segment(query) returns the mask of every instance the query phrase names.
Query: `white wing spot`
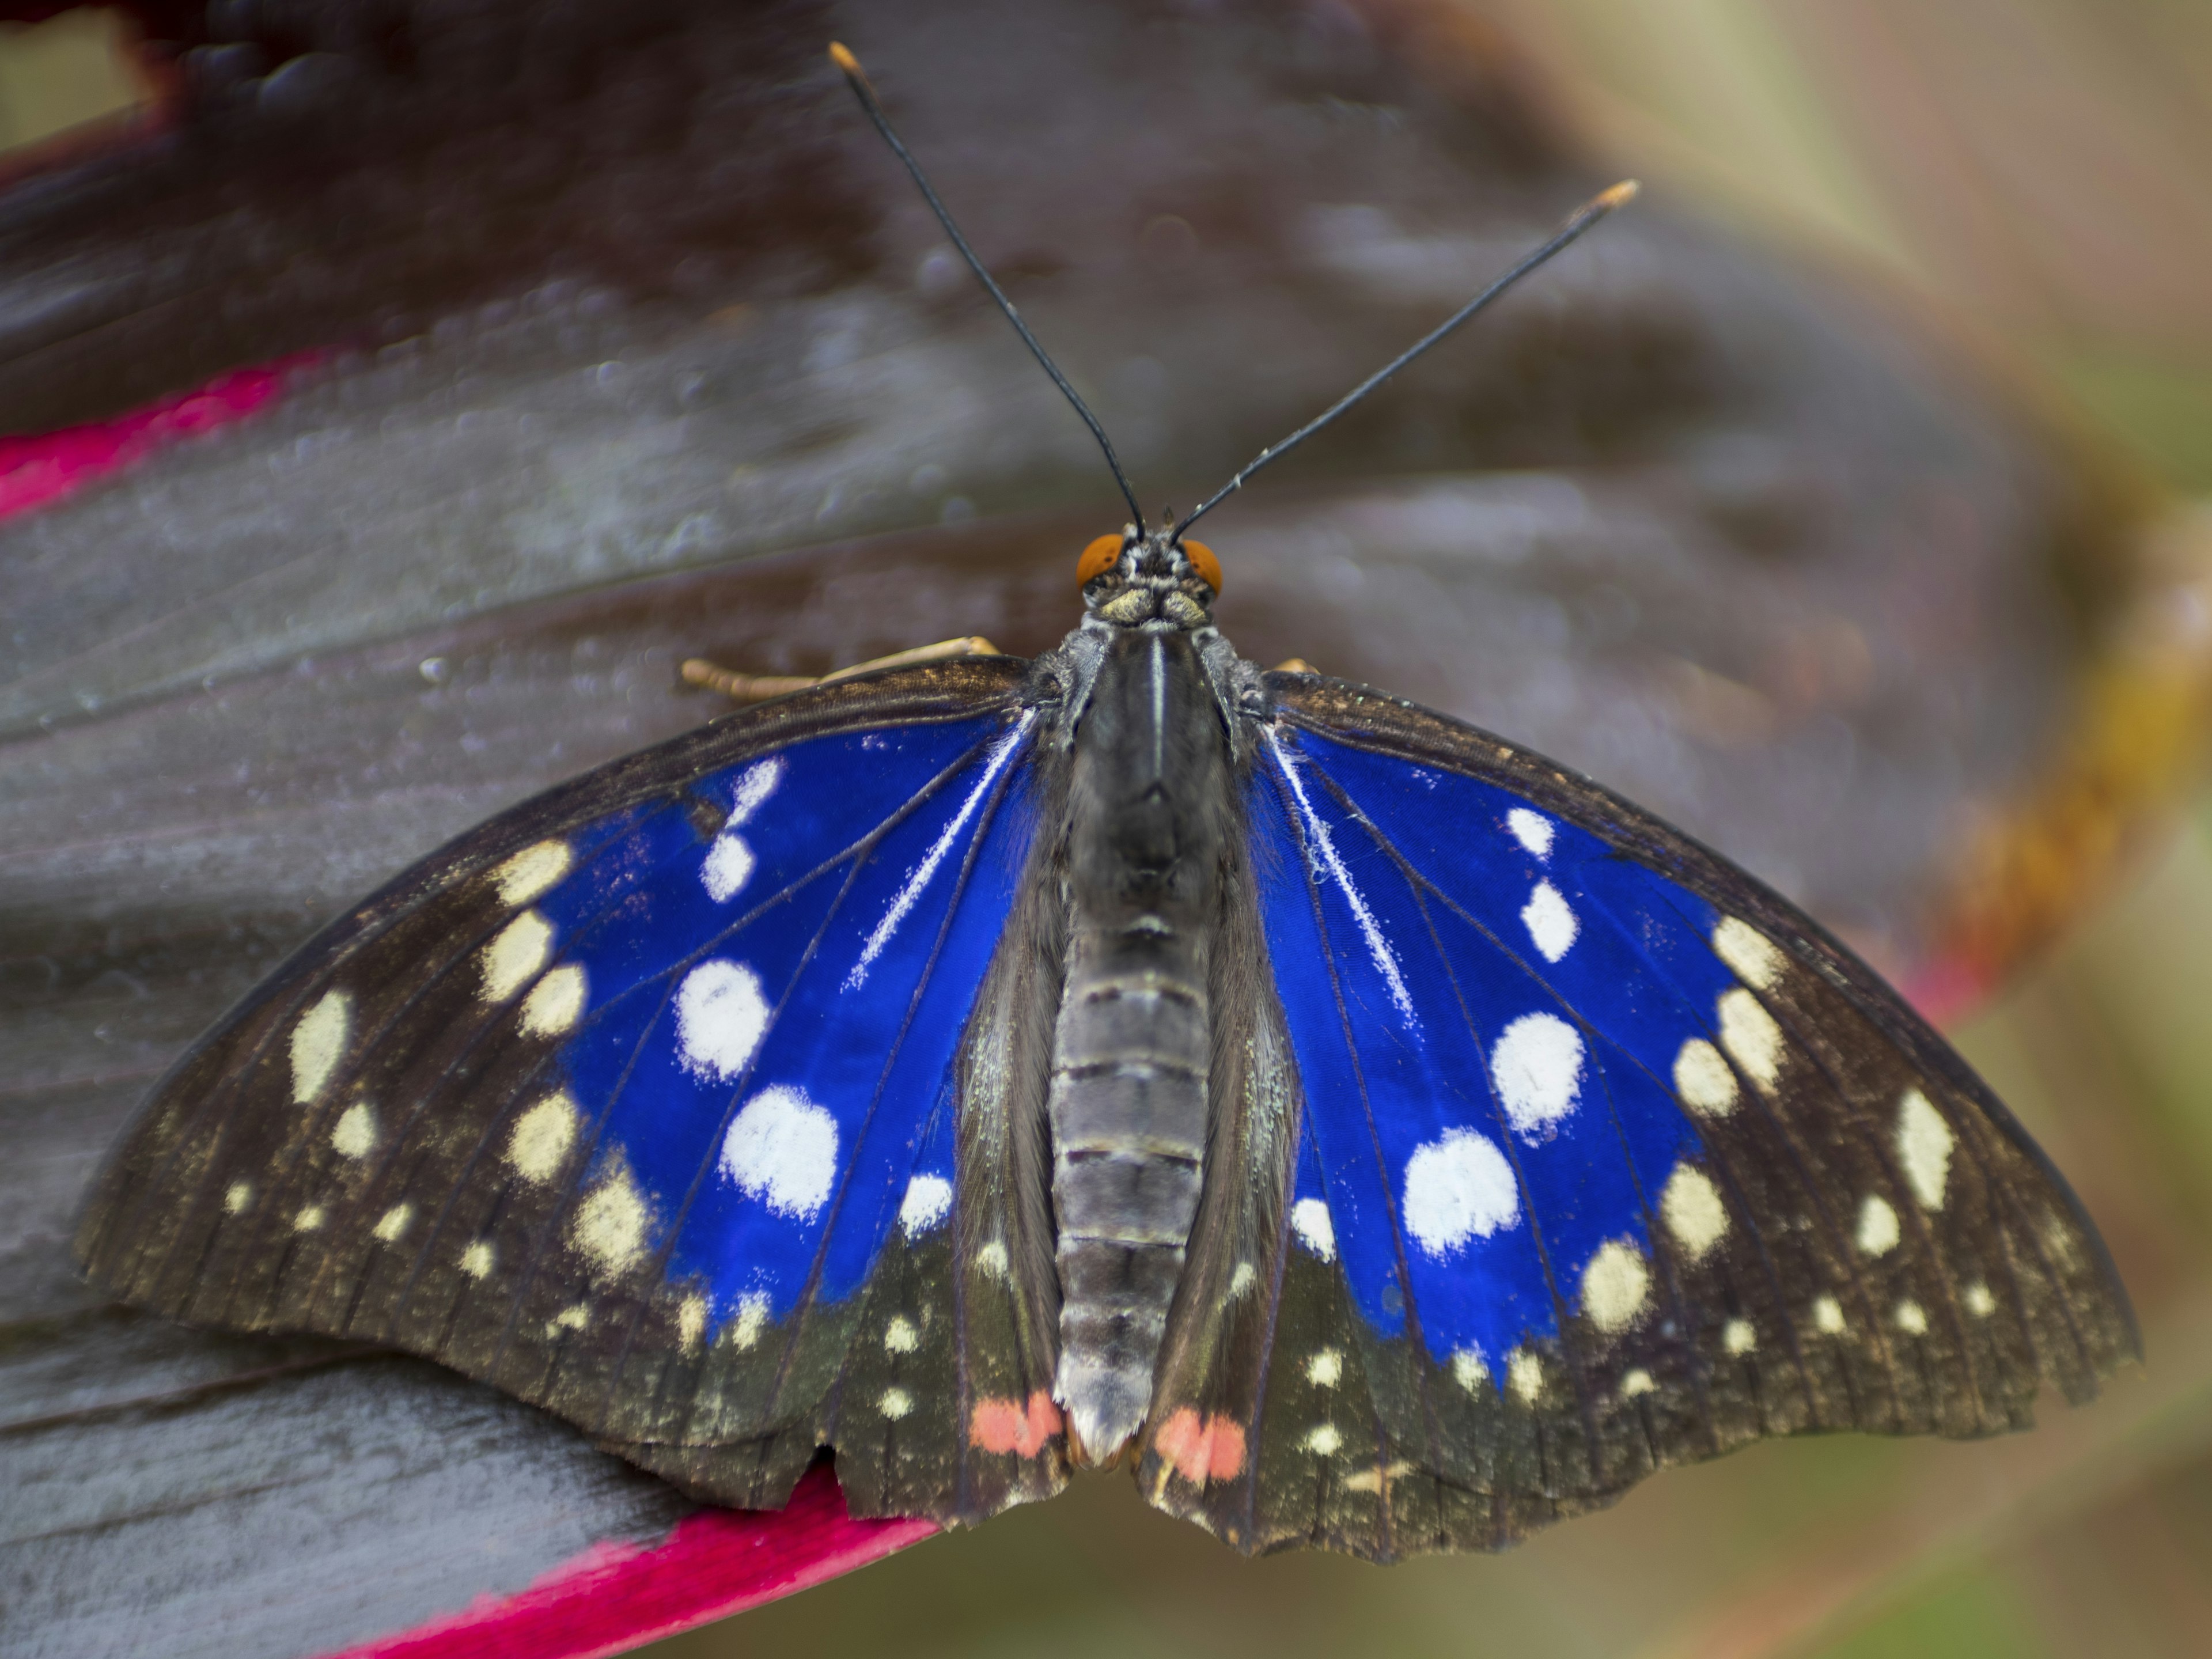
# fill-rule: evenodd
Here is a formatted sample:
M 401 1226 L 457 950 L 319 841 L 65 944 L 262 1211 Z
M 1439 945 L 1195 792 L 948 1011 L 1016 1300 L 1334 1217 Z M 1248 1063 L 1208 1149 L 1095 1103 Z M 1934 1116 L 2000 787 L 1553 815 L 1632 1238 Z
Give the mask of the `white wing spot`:
M 1538 951 L 1548 961 L 1557 963 L 1574 944 L 1579 933 L 1579 921 L 1559 889 L 1547 880 L 1538 883 L 1520 916 Z
M 1649 1371 L 1641 1368 L 1635 1368 L 1624 1374 L 1619 1392 L 1623 1399 L 1632 1399 L 1655 1392 L 1657 1385 Z
M 490 878 L 497 888 L 501 902 L 509 908 L 529 903 L 555 885 L 568 871 L 573 858 L 568 843 L 557 838 L 538 842 L 513 855 L 491 872 Z
M 373 1109 L 367 1101 L 356 1100 L 341 1115 L 331 1132 L 331 1144 L 340 1155 L 349 1159 L 358 1159 L 367 1156 L 376 1145 L 376 1124 Z
M 1342 1379 L 1343 1357 L 1340 1351 L 1332 1348 L 1320 1350 L 1310 1358 L 1305 1369 L 1306 1378 L 1310 1384 L 1321 1389 L 1334 1389 Z
M 739 778 L 733 791 L 732 810 L 724 827 L 742 826 L 748 823 L 779 786 L 785 774 L 787 760 L 781 755 L 769 757 L 749 768 Z
M 293 1072 L 295 1103 L 313 1102 L 320 1093 L 343 1056 L 349 1033 L 351 999 L 347 992 L 332 988 L 302 1016 L 294 1029 L 289 1043 L 289 1055 Z
M 1583 1269 L 1581 1301 L 1583 1314 L 1601 1331 L 1611 1335 L 1626 1328 L 1637 1320 L 1647 1305 L 1650 1279 L 1641 1252 L 1627 1239 L 1615 1239 L 1601 1245 Z
M 1941 1209 L 1944 1201 L 1948 1168 L 1956 1139 L 1948 1122 L 1918 1088 L 1908 1088 L 1901 1098 L 1894 1142 L 1908 1182 L 1923 1207 L 1933 1211 Z
M 919 1237 L 941 1224 L 949 1213 L 954 1192 L 951 1184 L 943 1176 L 926 1172 L 910 1178 L 897 1215 L 901 1231 L 909 1239 Z
M 1841 1334 L 1845 1328 L 1844 1316 L 1839 1304 L 1833 1296 L 1824 1295 L 1816 1298 L 1812 1305 L 1812 1313 L 1815 1327 L 1821 1333 L 1832 1335 Z
M 1692 1263 L 1701 1261 L 1726 1234 L 1729 1224 L 1727 1211 L 1714 1182 L 1704 1172 L 1686 1162 L 1679 1163 L 1662 1194 L 1661 1212 L 1667 1226 Z
M 797 1088 L 778 1085 L 763 1090 L 737 1115 L 725 1137 L 720 1159 L 720 1170 L 749 1196 L 763 1202 L 774 1212 L 793 1219 L 811 1220 L 821 1211 L 830 1194 L 836 1171 L 839 1134 L 835 1118 Z
M 1457 1251 L 1474 1237 L 1487 1237 L 1519 1222 L 1520 1212 L 1517 1182 L 1508 1160 L 1487 1138 L 1466 1128 L 1448 1129 L 1437 1140 L 1419 1146 L 1407 1160 L 1404 1174 L 1403 1214 L 1407 1229 L 1420 1249 L 1432 1259 L 1442 1259 Z
M 1739 1317 L 1729 1320 L 1723 1328 L 1723 1344 L 1725 1352 L 1734 1356 L 1740 1356 L 1753 1352 L 1757 1346 L 1756 1331 L 1749 1321 Z
M 755 854 L 742 836 L 725 830 L 712 845 L 702 867 L 702 883 L 709 897 L 716 902 L 726 902 L 744 887 L 756 866 Z
M 1735 1074 L 1718 1050 L 1704 1039 L 1693 1037 L 1684 1041 L 1675 1060 L 1673 1078 L 1675 1092 L 1687 1109 L 1703 1116 L 1723 1117 L 1735 1109 L 1737 1101 Z
M 739 1351 L 749 1350 L 757 1344 L 767 1323 L 769 1311 L 769 1300 L 766 1294 L 756 1291 L 745 1293 L 739 1300 L 737 1319 L 732 1330 L 731 1342 Z
M 1765 936 L 1743 921 L 1731 917 L 1723 919 L 1715 928 L 1711 943 L 1717 956 L 1746 984 L 1759 989 L 1771 989 L 1784 964 L 1781 951 Z
M 549 955 L 554 931 L 550 923 L 536 910 L 526 910 L 518 916 L 485 948 L 482 957 L 483 981 L 480 994 L 484 1002 L 496 1003 L 508 999 L 540 972 Z
M 1861 1206 L 1855 1241 L 1861 1254 L 1869 1257 L 1879 1257 L 1895 1247 L 1901 1238 L 1899 1218 L 1893 1207 L 1879 1194 L 1869 1194 Z
M 1967 1312 L 1977 1317 L 1988 1317 L 1996 1309 L 1996 1300 L 1986 1284 L 1977 1281 L 1967 1285 L 1963 1291 L 1963 1301 Z
M 571 1242 L 600 1277 L 613 1277 L 628 1268 L 642 1251 L 649 1215 L 646 1201 L 637 1189 L 627 1169 L 619 1165 L 578 1205 L 570 1231 Z
M 1545 1380 L 1541 1359 L 1534 1352 L 1523 1347 L 1514 1351 L 1508 1356 L 1508 1385 L 1512 1393 L 1531 1407 L 1540 1402 L 1545 1389 Z
M 574 1103 L 565 1091 L 558 1091 L 543 1099 L 520 1115 L 509 1137 L 506 1160 L 520 1176 L 534 1184 L 544 1184 L 559 1170 L 569 1151 L 577 1128 L 578 1116 Z
M 696 1075 L 724 1082 L 738 1075 L 754 1057 L 765 1035 L 771 1013 L 757 974 L 749 965 L 719 957 L 702 963 L 687 974 L 676 996 L 677 1036 L 684 1066 Z
M 1239 1261 L 1232 1273 L 1227 1291 L 1228 1297 L 1232 1299 L 1241 1297 L 1249 1291 L 1257 1282 L 1257 1273 L 1250 1261 Z
M 919 1332 L 913 1322 L 902 1316 L 895 1316 L 887 1325 L 882 1344 L 887 1352 L 894 1354 L 912 1353 L 919 1346 Z
M 1332 1218 L 1325 1201 L 1317 1198 L 1305 1198 L 1298 1200 L 1292 1207 L 1291 1227 L 1299 1242 L 1311 1253 L 1325 1262 L 1335 1260 L 1335 1243 Z
M 1450 1358 L 1449 1367 L 1453 1378 L 1463 1389 L 1471 1394 L 1488 1381 L 1490 1373 L 1485 1358 L 1479 1348 L 1470 1346 L 1456 1350 Z
M 974 1259 L 977 1268 L 988 1277 L 1004 1282 L 1010 1279 L 1010 1266 L 1007 1250 L 1002 1240 L 994 1238 L 987 1242 L 976 1250 Z
M 373 1237 L 382 1243 L 395 1243 L 405 1236 L 413 1217 L 413 1205 L 410 1202 L 403 1201 L 391 1206 L 380 1218 L 373 1230 Z
M 704 1296 L 694 1294 L 685 1297 L 678 1306 L 676 1322 L 679 1347 L 685 1352 L 696 1352 L 705 1331 L 709 1306 Z
M 1741 1067 L 1759 1084 L 1771 1088 L 1778 1078 L 1783 1051 L 1783 1036 L 1778 1024 L 1752 992 L 1741 987 L 1723 994 L 1717 1004 L 1722 1042 Z
M 326 1209 L 321 1204 L 310 1204 L 296 1212 L 293 1223 L 294 1230 L 301 1233 L 313 1233 L 321 1231 L 328 1219 Z
M 893 937 L 950 853 L 966 826 L 981 805 L 1036 716 L 1034 709 L 1025 712 L 1014 729 L 994 747 L 981 778 L 920 864 L 911 872 L 865 945 L 842 988 L 849 993 L 864 986 L 870 968 Z
M 1509 1023 L 1493 1047 L 1491 1060 L 1492 1079 L 1511 1126 L 1524 1139 L 1533 1142 L 1553 1133 L 1557 1123 L 1572 1113 L 1577 1105 L 1585 1054 L 1582 1036 L 1576 1028 L 1553 1014 L 1540 1012 L 1523 1015 Z
M 913 1411 L 915 1403 L 912 1395 L 903 1389 L 894 1386 L 886 1389 L 878 1398 L 877 1404 L 880 1413 L 886 1419 L 896 1421 L 903 1419 Z
M 555 969 L 542 978 L 525 1000 L 520 1018 L 520 1030 L 526 1035 L 536 1036 L 556 1036 L 567 1031 L 576 1024 L 585 1007 L 587 997 L 587 978 L 584 967 L 571 963 Z
M 480 1280 L 488 1277 L 494 1265 L 494 1251 L 489 1243 L 480 1240 L 471 1243 L 463 1251 L 459 1261 L 460 1270 L 471 1278 Z
M 229 1184 L 225 1192 L 223 1204 L 225 1213 L 232 1215 L 242 1213 L 251 1203 L 253 1193 L 252 1183 L 240 1179 Z
M 1333 1424 L 1322 1423 L 1311 1429 L 1304 1438 L 1303 1446 L 1307 1452 L 1322 1456 L 1334 1456 L 1342 1447 L 1341 1433 Z
M 1916 1301 L 1910 1298 L 1899 1301 L 1893 1311 L 1893 1319 L 1899 1328 L 1911 1334 L 1918 1335 L 1924 1334 L 1928 1328 L 1928 1322 L 1924 1309 Z
M 1540 860 L 1547 860 L 1553 844 L 1554 827 L 1551 821 L 1532 810 L 1523 807 L 1515 807 L 1507 813 L 1507 825 L 1514 837 L 1526 851 Z
M 1344 894 L 1358 923 L 1373 963 L 1389 988 L 1392 1002 L 1409 1023 L 1415 1013 L 1396 958 L 1379 924 L 1337 852 L 1330 830 L 1313 810 L 1306 793 L 1298 766 L 1269 732 L 1267 738 L 1296 799 L 1312 843 Z

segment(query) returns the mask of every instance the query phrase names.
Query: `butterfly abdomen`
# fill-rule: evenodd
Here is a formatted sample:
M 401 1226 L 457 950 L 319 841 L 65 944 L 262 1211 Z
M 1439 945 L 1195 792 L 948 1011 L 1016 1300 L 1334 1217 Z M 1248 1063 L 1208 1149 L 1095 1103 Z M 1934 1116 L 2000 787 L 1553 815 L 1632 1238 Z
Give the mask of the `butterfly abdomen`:
M 1201 1186 L 1212 1036 L 1206 988 L 1228 798 L 1227 753 L 1217 705 L 1182 635 L 1129 633 L 1113 641 L 1078 732 L 1066 869 L 1072 925 L 1066 981 L 1056 1027 L 1049 1101 L 1062 1311 L 1058 1393 L 1084 1455 L 1109 1460 L 1141 1425 Z

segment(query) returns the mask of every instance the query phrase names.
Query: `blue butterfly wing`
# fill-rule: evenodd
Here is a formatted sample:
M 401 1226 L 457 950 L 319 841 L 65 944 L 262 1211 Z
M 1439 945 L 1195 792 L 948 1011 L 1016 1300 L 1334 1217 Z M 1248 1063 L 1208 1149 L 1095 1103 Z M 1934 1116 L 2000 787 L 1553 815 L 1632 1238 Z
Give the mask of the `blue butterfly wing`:
M 2045 1380 L 2077 1401 L 2137 1345 L 2130 1312 L 2096 1232 L 2060 1179 L 1960 1058 L 1878 980 L 1792 907 L 1720 859 L 1583 779 L 1443 717 L 1339 683 L 1273 676 L 1279 718 L 1259 736 L 1246 799 L 1256 927 L 1272 975 L 1215 1156 L 1243 1160 L 1239 1192 L 1209 1189 L 1158 1395 L 1142 1476 L 1155 1500 L 1250 1548 L 1319 1542 L 1372 1556 L 1504 1545 L 1549 1521 L 1605 1504 L 1661 1465 L 1713 1455 L 1759 1437 L 1836 1428 L 1973 1436 L 2026 1425 Z
M 1036 823 L 1034 714 L 1018 702 L 1019 664 L 945 665 L 834 687 L 722 721 L 519 806 L 425 861 L 307 945 L 166 1079 L 108 1169 L 80 1241 L 92 1273 L 126 1299 L 196 1322 L 386 1341 L 441 1360 L 558 1412 L 642 1463 L 723 1502 L 775 1507 L 822 1446 L 833 1444 L 855 1510 L 974 1517 L 1059 1486 L 1051 1369 L 1051 1243 L 1006 1195 L 1045 1188 L 1008 1121 L 1042 995 L 1015 919 Z M 955 1287 L 955 1237 L 975 1281 Z

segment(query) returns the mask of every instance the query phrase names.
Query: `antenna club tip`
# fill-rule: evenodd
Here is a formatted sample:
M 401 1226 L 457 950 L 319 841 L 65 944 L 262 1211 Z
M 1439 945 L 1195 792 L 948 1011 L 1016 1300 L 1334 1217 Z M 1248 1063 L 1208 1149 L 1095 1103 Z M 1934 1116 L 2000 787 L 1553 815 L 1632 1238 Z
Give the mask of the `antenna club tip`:
M 841 71 L 849 77 L 858 80 L 866 80 L 865 73 L 857 58 L 841 42 L 833 41 L 829 45 L 828 52 L 832 61 Z
M 1592 204 L 1594 208 L 1608 211 L 1626 204 L 1640 194 L 1641 183 L 1635 179 L 1624 179 L 1601 192 Z

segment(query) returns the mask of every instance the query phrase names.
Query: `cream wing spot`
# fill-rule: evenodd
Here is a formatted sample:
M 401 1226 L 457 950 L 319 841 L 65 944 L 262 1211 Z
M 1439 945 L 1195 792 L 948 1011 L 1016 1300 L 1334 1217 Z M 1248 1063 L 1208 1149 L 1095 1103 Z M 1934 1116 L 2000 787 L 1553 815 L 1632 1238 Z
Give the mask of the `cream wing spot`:
M 1894 1142 L 1907 1182 L 1922 1206 L 1930 1211 L 1941 1210 L 1944 1201 L 1949 1166 L 1956 1139 L 1948 1122 L 1918 1088 L 1908 1088 L 1900 1101 Z
M 738 1316 L 732 1328 L 730 1339 L 733 1346 L 741 1351 L 750 1350 L 756 1346 L 767 1325 L 770 1307 L 769 1297 L 763 1292 L 747 1292 L 740 1298 L 738 1308 Z
M 1001 1282 L 1006 1282 L 1010 1277 L 1010 1260 L 1003 1240 L 994 1238 L 988 1241 L 975 1251 L 974 1260 L 977 1269 L 988 1277 Z
M 1968 1313 L 1978 1318 L 1986 1317 L 1995 1311 L 1996 1301 L 1988 1285 L 1981 1281 L 1976 1281 L 1966 1285 L 1962 1294 L 1963 1303 Z
M 1722 1240 L 1729 1228 L 1729 1217 L 1720 1194 L 1713 1182 L 1700 1170 L 1686 1162 L 1678 1164 L 1661 1195 L 1661 1214 L 1668 1228 L 1691 1262 L 1698 1262 Z
M 1342 1378 L 1343 1358 L 1340 1351 L 1330 1348 L 1320 1350 L 1310 1358 L 1305 1369 L 1306 1380 L 1314 1387 L 1324 1389 L 1335 1389 Z
M 1472 1238 L 1486 1237 L 1517 1224 L 1520 1215 L 1518 1185 L 1510 1165 L 1492 1141 L 1469 1129 L 1455 1128 L 1417 1148 L 1407 1162 L 1403 1186 L 1403 1218 L 1407 1230 L 1425 1255 L 1439 1261 L 1458 1251 Z
M 310 1204 L 301 1209 L 294 1217 L 293 1224 L 295 1231 L 302 1233 L 312 1233 L 322 1231 L 328 1218 L 325 1208 L 319 1204 Z
M 1756 1330 L 1748 1320 L 1739 1317 L 1729 1320 L 1723 1327 L 1723 1343 L 1724 1351 L 1731 1356 L 1740 1356 L 1753 1352 L 1757 1346 Z
M 903 1354 L 914 1352 L 919 1346 L 919 1333 L 913 1322 L 902 1316 L 894 1316 L 886 1327 L 882 1344 L 888 1353 Z
M 1467 1392 L 1473 1394 L 1488 1381 L 1490 1374 L 1486 1362 L 1480 1349 L 1470 1346 L 1457 1350 L 1451 1356 L 1449 1367 L 1454 1381 Z
M 1585 1267 L 1582 1279 L 1581 1305 L 1584 1315 L 1601 1332 L 1612 1335 L 1627 1328 L 1642 1315 L 1649 1302 L 1650 1276 L 1641 1252 L 1627 1239 L 1614 1239 L 1601 1244 Z
M 226 1189 L 223 1202 L 225 1214 L 234 1215 L 243 1213 L 252 1203 L 253 1189 L 250 1182 L 240 1180 L 231 1182 Z
M 705 1297 L 695 1293 L 685 1297 L 679 1304 L 677 1312 L 677 1331 L 679 1348 L 687 1353 L 696 1352 L 701 1344 L 708 1320 L 708 1305 Z
M 519 1176 L 533 1184 L 543 1184 L 558 1172 L 568 1156 L 578 1127 L 578 1112 L 574 1100 L 564 1091 L 556 1091 L 529 1108 L 517 1121 L 507 1142 L 507 1161 Z
M 531 902 L 550 889 L 568 872 L 574 855 L 567 842 L 556 838 L 540 842 L 516 854 L 490 872 L 501 903 L 510 908 Z
M 483 951 L 481 999 L 489 1004 L 507 1000 L 542 970 L 550 954 L 554 932 L 551 923 L 536 910 L 527 910 L 514 918 Z
M 1731 917 L 1723 919 L 1714 929 L 1711 942 L 1715 952 L 1744 984 L 1760 989 L 1771 989 L 1779 976 L 1784 960 L 1779 949 L 1762 933 L 1742 921 Z
M 367 1157 L 377 1143 L 377 1128 L 374 1109 L 367 1101 L 356 1100 L 340 1115 L 331 1133 L 331 1144 L 342 1157 L 356 1160 Z
M 352 1000 L 347 992 L 332 988 L 311 1006 L 295 1026 L 289 1041 L 289 1057 L 293 1075 L 293 1098 L 296 1104 L 310 1103 L 319 1097 L 344 1055 L 350 1031 Z
M 1302 1443 L 1306 1452 L 1321 1456 L 1332 1456 L 1340 1450 L 1343 1443 L 1341 1433 L 1333 1424 L 1324 1423 L 1316 1425 L 1307 1433 Z
M 1862 1202 L 1854 1240 L 1861 1255 L 1876 1259 L 1897 1246 L 1901 1236 L 1899 1218 L 1893 1207 L 1879 1194 L 1870 1194 Z
M 1784 1049 L 1783 1034 L 1773 1018 L 1750 990 L 1740 987 L 1723 994 L 1717 1003 L 1722 1044 L 1744 1072 L 1763 1086 L 1772 1088 L 1779 1076 Z
M 1247 1261 L 1238 1262 L 1231 1275 L 1226 1295 L 1231 1300 L 1240 1297 L 1249 1292 L 1257 1283 L 1257 1273 L 1252 1263 Z
M 1509 1354 L 1507 1367 L 1508 1386 L 1511 1392 L 1525 1404 L 1533 1407 L 1540 1403 L 1545 1391 L 1546 1381 L 1541 1360 L 1534 1352 L 1522 1347 Z
M 894 1421 L 902 1419 L 913 1412 L 915 1401 L 912 1395 L 903 1388 L 892 1387 L 884 1390 L 877 1401 L 878 1411 L 887 1419 Z
M 1298 1200 L 1292 1208 L 1291 1226 L 1294 1234 L 1307 1250 L 1325 1262 L 1334 1261 L 1335 1242 L 1332 1219 L 1327 1204 L 1317 1197 Z
M 493 1267 L 495 1259 L 493 1247 L 487 1242 L 480 1240 L 471 1243 L 463 1250 L 459 1260 L 459 1266 L 462 1273 L 472 1279 L 482 1280 L 489 1276 Z
M 1585 1057 L 1583 1041 L 1577 1029 L 1555 1015 L 1540 1012 L 1522 1015 L 1508 1024 L 1492 1048 L 1492 1077 L 1513 1130 L 1531 1143 L 1547 1138 L 1577 1106 Z
M 642 1252 L 649 1219 L 648 1207 L 626 1168 L 619 1164 L 578 1204 L 569 1231 L 570 1241 L 599 1277 L 614 1277 L 627 1269 Z
M 754 1057 L 766 1033 L 770 1011 L 757 973 L 747 964 L 720 958 L 701 963 L 686 975 L 675 998 L 677 1035 L 682 1063 L 692 1074 L 725 1082 L 740 1073 Z
M 576 1332 L 588 1328 L 590 1310 L 586 1304 L 575 1304 L 560 1310 L 549 1323 L 547 1332 L 549 1338 L 562 1331 Z
M 1622 1399 L 1632 1399 L 1654 1393 L 1657 1386 L 1649 1370 L 1636 1367 L 1624 1375 L 1620 1389 Z
M 1899 1301 L 1893 1311 L 1893 1320 L 1898 1328 L 1910 1334 L 1918 1335 L 1924 1334 L 1929 1328 L 1925 1310 L 1916 1301 L 1910 1298 Z
M 825 1205 L 836 1175 L 839 1134 L 835 1117 L 797 1088 L 775 1085 L 757 1093 L 734 1118 L 725 1137 L 719 1162 L 721 1172 L 745 1194 L 763 1203 L 772 1212 L 795 1220 L 811 1220 Z
M 1579 934 L 1579 921 L 1571 906 L 1557 887 L 1547 880 L 1539 882 L 1519 915 L 1537 951 L 1551 963 L 1559 962 L 1572 946 Z
M 520 1019 L 520 1030 L 528 1036 L 544 1036 L 562 1034 L 574 1027 L 583 1012 L 587 999 L 587 979 L 584 967 L 570 963 L 544 975 L 525 1000 Z
M 380 1243 L 396 1243 L 405 1236 L 413 1218 L 413 1206 L 410 1202 L 402 1201 L 392 1206 L 379 1218 L 373 1230 L 373 1237 Z
M 1814 1299 L 1811 1310 L 1814 1327 L 1822 1334 L 1832 1335 L 1840 1334 L 1845 1329 L 1845 1322 L 1840 1305 L 1832 1295 L 1823 1295 Z
M 1718 1050 L 1703 1038 L 1686 1039 L 1677 1054 L 1673 1073 L 1674 1090 L 1686 1108 L 1697 1115 L 1711 1117 L 1725 1116 L 1735 1109 L 1739 1097 L 1735 1073 Z

